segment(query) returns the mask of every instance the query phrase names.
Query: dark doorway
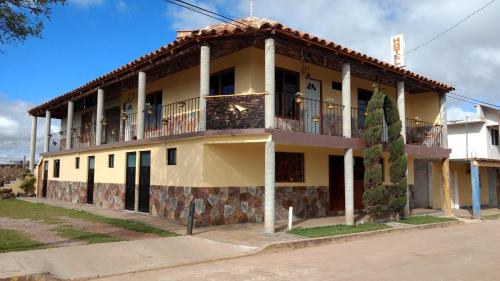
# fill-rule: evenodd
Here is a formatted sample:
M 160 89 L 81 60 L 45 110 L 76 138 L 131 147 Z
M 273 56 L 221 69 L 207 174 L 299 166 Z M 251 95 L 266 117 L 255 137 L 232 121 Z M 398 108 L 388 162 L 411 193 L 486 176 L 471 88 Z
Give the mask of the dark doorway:
M 94 156 L 90 156 L 88 159 L 88 171 L 87 190 L 87 204 L 93 204 L 94 183 L 95 163 L 95 158 Z
M 358 89 L 358 114 L 357 112 L 358 118 L 358 128 L 363 129 L 364 129 L 365 125 L 365 115 L 367 108 L 369 102 L 374 92 L 362 89 Z
M 44 161 L 43 179 L 42 192 L 42 197 L 44 197 L 44 199 L 47 195 L 48 176 L 48 174 L 49 165 L 48 161 Z
M 149 213 L 150 185 L 150 160 L 151 156 L 149 151 L 140 152 L 140 163 L 139 186 L 139 211 L 142 212 Z
M 136 168 L 136 153 L 134 152 L 129 152 L 128 154 L 127 152 L 126 172 L 126 176 L 125 199 L 125 209 L 128 210 L 134 210 L 135 200 L 135 190 Z
M 344 156 L 329 156 L 329 189 L 330 211 L 345 211 L 345 197 L 344 166 Z M 362 157 L 354 157 L 354 209 L 363 209 L 362 198 L 364 191 L 364 185 L 363 181 L 364 177 L 364 166 Z

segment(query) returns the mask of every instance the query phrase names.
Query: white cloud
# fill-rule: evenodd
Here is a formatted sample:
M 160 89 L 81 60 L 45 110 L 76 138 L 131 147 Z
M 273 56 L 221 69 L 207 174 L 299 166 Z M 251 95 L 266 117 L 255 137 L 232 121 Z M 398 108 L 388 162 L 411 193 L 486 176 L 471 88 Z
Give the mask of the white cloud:
M 116 9 L 121 13 L 128 13 L 129 11 L 129 7 L 125 0 L 117 0 L 116 3 Z
M 449 121 L 464 120 L 465 120 L 466 117 L 470 118 L 474 118 L 477 117 L 477 113 L 476 112 L 467 110 L 460 107 L 454 106 L 452 106 L 448 108 L 447 114 L 447 118 Z
M 190 30 L 202 28 L 206 26 L 217 22 L 217 20 L 211 18 L 197 13 L 190 10 L 169 4 L 165 15 L 168 19 L 171 24 L 171 27 L 177 30 Z M 199 6 L 203 8 L 211 11 L 218 12 L 216 3 L 210 3 L 198 1 L 190 1 L 191 4 Z M 218 2 L 219 4 L 226 1 L 211 1 L 214 2 Z
M 29 159 L 31 132 L 31 118 L 27 112 L 34 105 L 17 100 L 6 99 L 4 95 L 0 94 L 0 107 L 2 110 L 0 117 L 0 163 L 15 160 L 20 160 L 24 157 Z M 37 129 L 37 155 L 42 152 L 43 146 L 44 118 L 38 118 Z M 52 125 L 52 132 L 57 132 L 60 128 L 60 122 L 57 120 L 53 120 Z
M 69 0 L 69 3 L 72 4 L 76 5 L 80 7 L 87 8 L 98 6 L 104 3 L 104 0 Z
M 438 1 L 432 0 L 409 1 L 405 0 L 372 1 L 354 0 L 317 0 L 313 1 L 291 0 L 254 0 L 254 16 L 276 20 L 287 26 L 317 35 L 369 55 L 388 61 L 390 56 L 389 39 L 394 34 L 402 33 L 406 34 L 407 50 L 411 49 L 428 40 L 456 23 L 489 1 L 447 0 Z M 437 40 L 408 55 L 408 69 L 456 87 L 457 93 L 498 104 L 500 81 L 497 77 L 500 72 L 500 37 L 496 28 L 500 25 L 500 2 L 497 1 Z M 184 9 L 180 10 L 169 5 L 168 16 L 173 22 L 172 27 L 180 29 L 192 29 L 199 28 L 213 21 L 207 17 Z M 204 2 L 203 6 L 215 11 L 223 11 L 230 6 L 230 13 L 236 18 L 250 15 L 249 0 L 216 0 Z M 451 103 L 455 106 L 459 104 L 455 101 Z

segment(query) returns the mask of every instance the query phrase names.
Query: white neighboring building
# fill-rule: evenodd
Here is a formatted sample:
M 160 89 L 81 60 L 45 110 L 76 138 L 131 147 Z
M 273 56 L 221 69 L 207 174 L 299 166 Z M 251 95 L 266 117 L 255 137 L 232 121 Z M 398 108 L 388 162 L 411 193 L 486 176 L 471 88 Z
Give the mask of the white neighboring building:
M 475 116 L 469 117 L 465 120 L 448 121 L 448 143 L 453 152 L 450 155 L 450 179 L 452 180 L 451 187 L 452 204 L 456 208 L 461 207 L 476 206 L 478 209 L 480 205 L 496 206 L 500 200 L 500 191 L 499 187 L 500 177 L 500 153 L 499 138 L 500 110 L 480 105 L 476 105 L 477 112 Z M 477 191 L 473 190 L 474 182 L 474 177 L 471 177 L 471 169 L 478 168 Z M 473 200 L 475 191 L 480 196 Z

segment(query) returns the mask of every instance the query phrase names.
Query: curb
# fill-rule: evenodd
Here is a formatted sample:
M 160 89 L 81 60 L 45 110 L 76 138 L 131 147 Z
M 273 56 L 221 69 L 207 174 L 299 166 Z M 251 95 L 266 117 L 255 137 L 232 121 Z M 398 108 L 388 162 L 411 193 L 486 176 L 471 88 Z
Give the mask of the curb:
M 444 228 L 464 224 L 464 222 L 458 220 L 456 221 L 443 222 L 428 224 L 416 225 L 412 225 L 399 228 L 393 228 L 371 231 L 349 234 L 333 236 L 313 238 L 307 238 L 293 241 L 279 242 L 268 244 L 260 248 L 259 253 L 264 253 L 284 251 L 324 245 L 339 242 L 347 242 L 363 238 L 392 233 L 405 233 L 423 229 Z
M 422 229 L 444 228 L 454 226 L 465 224 L 464 222 L 458 220 L 456 221 L 445 222 L 417 225 L 412 225 L 399 228 L 392 228 L 358 233 L 334 236 L 314 238 L 308 238 L 292 241 L 270 243 L 248 253 L 232 256 L 213 258 L 192 262 L 181 263 L 173 265 L 163 266 L 156 266 L 128 272 L 108 274 L 77 278 L 67 278 L 49 275 L 41 273 L 27 276 L 10 277 L 4 279 L 0 278 L 0 281 L 27 280 L 38 280 L 42 281 L 47 280 L 69 280 L 78 281 L 91 280 L 99 278 L 106 278 L 125 275 L 126 274 L 133 274 L 158 270 L 175 268 L 194 265 L 223 261 L 269 253 L 319 246 L 339 242 L 346 242 L 369 237 L 392 233 L 403 233 L 415 231 Z M 35 277 L 50 277 L 52 279 L 29 279 Z

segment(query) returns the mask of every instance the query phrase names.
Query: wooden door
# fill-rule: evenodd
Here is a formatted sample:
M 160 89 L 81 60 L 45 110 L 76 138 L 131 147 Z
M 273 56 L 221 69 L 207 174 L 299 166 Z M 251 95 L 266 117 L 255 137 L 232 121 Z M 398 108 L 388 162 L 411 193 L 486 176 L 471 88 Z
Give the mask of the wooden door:
M 345 204 L 344 181 L 344 160 L 343 156 L 329 156 L 329 193 L 330 211 L 345 211 Z
M 149 213 L 150 186 L 150 158 L 151 156 L 149 151 L 142 151 L 140 153 L 139 188 L 139 211 Z
M 321 81 L 317 80 L 309 79 L 306 84 L 305 99 L 303 103 L 303 116 L 304 120 L 305 132 L 310 133 L 314 133 L 319 134 L 321 129 L 321 94 Z M 318 117 L 320 119 L 314 119 Z
M 125 209 L 128 210 L 134 210 L 135 200 L 135 190 L 136 168 L 136 153 L 134 152 L 131 152 L 127 153 L 126 171 L 125 204 Z
M 355 157 L 354 160 L 354 208 L 358 210 L 364 208 L 362 201 L 364 190 L 364 167 L 363 158 L 361 157 Z

